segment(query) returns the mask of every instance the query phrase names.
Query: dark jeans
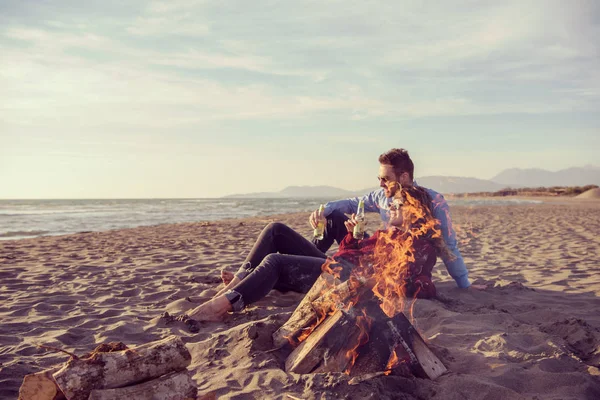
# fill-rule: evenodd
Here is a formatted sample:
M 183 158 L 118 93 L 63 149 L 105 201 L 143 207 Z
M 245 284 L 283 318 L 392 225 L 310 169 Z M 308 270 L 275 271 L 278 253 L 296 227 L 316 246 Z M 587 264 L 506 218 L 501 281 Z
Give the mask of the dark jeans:
M 227 298 L 232 302 L 233 309 L 237 311 L 247 305 L 257 301 L 264 297 L 273 289 L 306 293 L 312 286 L 321 273 L 321 267 L 327 256 L 301 235 L 282 223 L 270 223 L 262 231 L 242 266 L 236 274 L 242 281 L 226 294 Z

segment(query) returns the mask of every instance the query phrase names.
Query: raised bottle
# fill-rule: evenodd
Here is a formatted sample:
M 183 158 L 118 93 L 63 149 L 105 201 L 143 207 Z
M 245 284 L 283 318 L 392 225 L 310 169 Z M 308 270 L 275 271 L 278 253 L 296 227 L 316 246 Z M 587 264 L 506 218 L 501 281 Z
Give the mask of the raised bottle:
M 354 227 L 353 232 L 353 237 L 359 240 L 363 239 L 364 235 L 365 227 L 365 218 L 364 201 L 360 199 L 358 206 L 357 212 L 355 216 L 357 223 Z
M 320 240 L 322 240 L 324 236 L 324 227 L 325 229 L 324 223 L 320 220 L 319 219 L 317 226 L 314 230 L 313 234 L 315 239 Z M 323 213 L 324 209 L 324 205 L 322 203 L 319 208 L 319 217 L 321 217 Z

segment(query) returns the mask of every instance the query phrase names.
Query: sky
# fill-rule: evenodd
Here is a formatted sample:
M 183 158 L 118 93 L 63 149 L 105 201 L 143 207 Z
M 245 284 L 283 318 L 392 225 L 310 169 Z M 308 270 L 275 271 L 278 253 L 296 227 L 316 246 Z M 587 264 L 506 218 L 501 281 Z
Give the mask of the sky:
M 280 190 L 289 185 L 329 185 L 353 190 L 377 186 L 378 155 L 394 147 L 406 148 L 414 159 L 416 176 L 445 175 L 489 179 L 508 167 L 553 169 L 600 164 L 600 1 L 312 1 L 180 1 L 87 1 L 1 0 L 0 5 L 0 198 L 93 198 L 216 197 L 229 194 Z

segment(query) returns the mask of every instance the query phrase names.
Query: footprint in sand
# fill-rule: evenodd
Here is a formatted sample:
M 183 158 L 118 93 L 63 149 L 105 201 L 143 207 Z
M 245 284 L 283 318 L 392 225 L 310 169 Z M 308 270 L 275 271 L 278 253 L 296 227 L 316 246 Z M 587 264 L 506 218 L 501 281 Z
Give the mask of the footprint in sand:
M 540 327 L 540 331 L 560 337 L 565 343 L 570 351 L 580 359 L 588 364 L 596 367 L 600 365 L 600 331 L 590 325 L 584 320 L 576 318 L 569 318 L 564 320 L 551 323 Z

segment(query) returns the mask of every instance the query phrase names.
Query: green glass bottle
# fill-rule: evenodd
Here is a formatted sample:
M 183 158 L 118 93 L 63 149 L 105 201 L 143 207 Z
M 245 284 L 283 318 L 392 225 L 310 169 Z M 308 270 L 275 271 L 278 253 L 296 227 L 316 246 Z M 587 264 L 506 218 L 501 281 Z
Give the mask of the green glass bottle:
M 353 237 L 358 240 L 364 239 L 365 227 L 365 219 L 364 200 L 360 200 L 358 206 L 357 212 L 355 216 L 357 223 L 354 227 L 353 232 Z
M 320 219 L 319 221 L 316 228 L 315 227 L 314 232 L 313 234 L 315 239 L 320 240 L 322 240 L 324 236 L 324 228 L 325 228 L 324 224 Z M 319 208 L 319 216 L 322 216 L 322 214 L 324 210 L 324 206 L 322 203 Z

